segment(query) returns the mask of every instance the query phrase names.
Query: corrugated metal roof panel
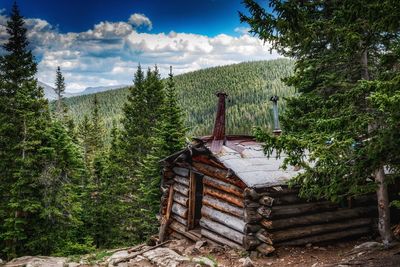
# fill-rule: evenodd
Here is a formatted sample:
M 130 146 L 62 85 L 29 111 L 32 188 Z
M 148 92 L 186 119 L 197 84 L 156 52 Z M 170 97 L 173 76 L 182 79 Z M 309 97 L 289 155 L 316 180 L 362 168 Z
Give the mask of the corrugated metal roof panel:
M 284 156 L 277 159 L 274 153 L 268 158 L 264 153 L 261 144 L 254 142 L 248 142 L 248 140 L 235 140 L 229 142 L 226 147 L 224 145 L 219 153 L 214 154 L 215 157 L 228 168 L 235 172 L 235 173 L 247 186 L 256 188 L 263 187 L 269 187 L 273 186 L 284 185 L 292 178 L 300 173 L 302 171 L 297 171 L 292 167 L 290 167 L 286 170 L 282 170 L 281 165 L 283 164 Z M 234 149 L 236 145 L 238 148 Z

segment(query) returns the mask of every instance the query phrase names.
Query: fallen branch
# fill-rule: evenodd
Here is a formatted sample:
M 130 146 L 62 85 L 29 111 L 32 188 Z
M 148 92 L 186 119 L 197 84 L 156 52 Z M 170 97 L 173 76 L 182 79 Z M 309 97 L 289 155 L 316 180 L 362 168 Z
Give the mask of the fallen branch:
M 146 252 L 162 246 L 170 242 L 171 242 L 171 240 L 167 240 L 169 241 L 166 241 L 154 246 L 143 250 L 128 256 L 124 258 L 122 258 L 114 262 L 113 263 L 114 266 L 118 265 L 120 263 L 129 261 L 129 260 L 134 258 Z

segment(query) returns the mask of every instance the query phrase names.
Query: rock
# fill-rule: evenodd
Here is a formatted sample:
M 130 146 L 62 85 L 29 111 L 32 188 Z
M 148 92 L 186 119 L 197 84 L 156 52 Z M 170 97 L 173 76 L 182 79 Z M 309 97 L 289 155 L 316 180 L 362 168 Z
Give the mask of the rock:
M 241 265 L 244 267 L 254 267 L 254 264 L 252 260 L 248 257 L 244 258 L 239 259 L 239 262 L 243 264 Z
M 310 244 L 309 242 L 308 245 L 307 243 L 305 247 L 307 248 L 311 248 L 312 246 L 311 242 Z
M 163 267 L 176 267 L 182 263 L 185 262 L 190 262 L 190 258 L 186 257 L 180 255 L 174 251 L 168 248 L 158 247 L 160 248 L 153 249 L 142 254 L 146 258 L 156 266 Z
M 123 251 L 118 251 L 111 255 L 107 260 L 109 266 L 113 266 L 114 262 L 115 262 L 130 255 L 127 250 L 121 250 Z M 123 266 L 122 264 L 118 264 L 118 266 Z
M 196 245 L 191 245 L 193 246 L 190 246 L 185 249 L 183 254 L 185 255 L 200 254 L 199 248 L 198 250 L 195 246 Z
M 4 262 L 1 258 L 0 260 L 0 265 L 3 265 L 4 263 Z
M 25 256 L 23 257 L 17 258 L 12 260 L 4 265 L 6 267 L 63 267 L 67 265 L 67 258 L 59 257 L 54 257 L 34 256 L 36 257 L 29 256 Z
M 218 263 L 213 261 L 213 260 L 210 259 L 205 257 L 196 257 L 192 259 L 192 262 L 198 263 L 195 265 L 200 264 L 200 266 L 207 266 L 211 267 L 218 266 Z
M 208 242 L 204 240 L 200 240 L 196 242 L 195 247 L 195 248 L 199 250 L 200 248 L 204 246 L 204 245 Z

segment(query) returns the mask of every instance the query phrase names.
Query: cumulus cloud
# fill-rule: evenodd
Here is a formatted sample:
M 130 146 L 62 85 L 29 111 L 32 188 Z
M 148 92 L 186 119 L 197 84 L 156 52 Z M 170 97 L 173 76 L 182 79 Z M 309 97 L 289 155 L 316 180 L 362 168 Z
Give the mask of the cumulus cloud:
M 275 52 L 269 53 L 270 45 L 264 43 L 257 38 L 245 33 L 237 37 L 223 34 L 212 37 L 196 34 L 175 32 L 163 33 L 147 33 L 138 31 L 139 26 L 151 27 L 151 21 L 142 14 L 133 14 L 128 22 L 111 22 L 105 21 L 94 25 L 92 29 L 82 32 L 61 33 L 45 20 L 33 18 L 25 19 L 31 48 L 38 62 L 38 79 L 53 86 L 57 66 L 61 66 L 67 85 L 67 91 L 76 92 L 91 86 L 103 86 L 123 84 L 131 84 L 136 67 L 140 62 L 144 68 L 151 67 L 157 64 L 163 77 L 168 74 L 170 65 L 174 66 L 174 73 L 179 74 L 203 68 L 255 60 L 274 59 L 280 56 Z M 8 37 L 5 31 L 6 16 L 0 11 L 0 43 L 4 43 Z
M 150 19 L 143 14 L 135 13 L 131 15 L 129 19 L 129 23 L 130 23 L 133 25 L 137 28 L 142 26 L 146 26 L 150 31 L 152 28 L 152 23 Z

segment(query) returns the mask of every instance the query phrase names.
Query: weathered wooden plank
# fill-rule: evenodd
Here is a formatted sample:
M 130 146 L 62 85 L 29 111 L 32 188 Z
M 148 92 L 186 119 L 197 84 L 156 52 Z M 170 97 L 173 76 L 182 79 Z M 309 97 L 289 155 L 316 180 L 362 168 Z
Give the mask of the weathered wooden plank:
M 233 215 L 239 218 L 243 218 L 244 214 L 243 209 L 240 208 L 232 205 L 226 202 L 213 197 L 212 196 L 204 195 L 202 200 L 203 204 L 204 205 L 208 206 L 217 210 Z
M 274 198 L 273 198 L 269 196 L 263 196 L 259 199 L 259 203 L 262 205 L 264 205 L 270 207 L 274 204 Z
M 269 234 L 266 230 L 262 229 L 260 229 L 256 234 L 255 236 L 261 241 L 264 243 L 271 245 L 273 244 L 273 242 L 271 238 L 272 237 L 271 234 Z
M 255 236 L 251 235 L 246 235 L 243 240 L 243 247 L 247 250 L 252 250 L 258 246 L 261 243 Z
M 210 158 L 209 156 L 205 155 L 196 155 L 191 158 L 193 159 L 191 160 L 196 161 L 200 163 L 203 163 L 207 165 L 211 165 L 218 168 L 227 170 L 227 169 L 222 163 L 218 162 L 215 160 Z
M 370 206 L 368 207 L 363 207 L 350 209 L 346 208 L 343 208 L 333 211 L 324 212 L 308 215 L 299 216 L 276 220 L 262 220 L 261 222 L 262 226 L 268 229 L 283 229 L 292 227 L 296 226 L 316 224 L 326 223 L 357 218 L 370 215 L 376 212 L 376 206 Z
M 204 184 L 208 186 L 212 187 L 225 192 L 238 196 L 239 198 L 243 198 L 243 190 L 240 188 L 236 186 L 208 176 L 204 176 L 203 181 Z
M 304 245 L 310 243 L 315 244 L 313 243 L 318 243 L 330 241 L 337 240 L 354 236 L 359 236 L 361 235 L 370 233 L 371 229 L 371 227 L 363 226 L 364 227 L 353 228 L 335 232 L 313 236 L 282 242 L 275 245 L 284 246 L 293 246 Z
M 185 226 L 176 221 L 172 221 L 170 225 L 169 226 L 171 229 L 179 233 L 192 240 L 196 242 L 197 241 L 201 239 L 195 235 L 191 234 L 191 233 L 186 231 L 185 228 Z
M 244 236 L 245 235 L 224 225 L 213 221 L 208 219 L 204 217 L 202 217 L 200 221 L 200 226 L 219 234 L 220 235 L 233 241 L 239 244 L 242 244 Z
M 255 233 L 260 230 L 262 226 L 259 224 L 252 224 L 246 223 L 245 225 L 244 232 L 247 233 Z
M 258 251 L 262 254 L 266 256 L 269 255 L 275 251 L 275 248 L 272 246 L 265 243 L 263 243 L 259 245 L 256 249 Z
M 200 172 L 208 176 L 217 178 L 225 182 L 230 183 L 244 189 L 246 187 L 245 183 L 236 177 L 232 171 L 218 168 L 202 163 L 196 162 L 192 162 L 193 167 Z
M 272 208 L 264 206 L 262 206 L 258 208 L 257 211 L 262 217 L 266 218 L 270 218 L 272 213 Z
M 189 186 L 189 179 L 184 177 L 179 176 L 175 176 L 174 179 L 174 181 L 184 185 L 187 186 Z
M 196 190 L 196 178 L 195 174 L 191 171 L 189 174 L 189 194 L 188 213 L 188 220 L 187 229 L 185 230 L 189 230 L 194 228 L 195 218 L 195 210 Z
M 303 238 L 305 237 L 323 233 L 335 232 L 339 232 L 342 230 L 362 226 L 371 225 L 372 222 L 370 218 L 363 218 L 359 219 L 354 219 L 343 222 L 339 222 L 326 224 L 314 225 L 292 228 L 279 231 L 272 233 L 272 239 L 274 243 L 289 240 Z
M 256 209 L 249 208 L 245 208 L 247 209 L 244 209 L 244 221 L 247 223 L 257 223 L 262 220 L 262 216 L 258 213 Z
M 239 198 L 238 197 L 216 189 L 212 188 L 208 186 L 204 186 L 203 191 L 205 195 L 209 195 L 230 203 L 242 208 L 244 207 L 244 204 L 243 199 Z
M 186 207 L 188 207 L 188 197 L 185 196 L 177 192 L 174 195 L 174 201 Z
M 222 245 L 226 245 L 233 248 L 238 249 L 243 249 L 241 245 L 231 241 L 209 230 L 202 228 L 201 230 L 201 234 L 202 236 L 215 242 Z
M 174 202 L 172 206 L 172 212 L 178 215 L 183 218 L 187 218 L 188 213 L 188 209 L 185 207 L 175 202 Z
M 168 198 L 166 214 L 162 217 L 161 222 L 159 233 L 159 242 L 163 242 L 165 237 L 166 230 L 169 222 L 170 222 L 171 212 L 172 208 L 174 191 L 172 187 L 170 187 L 169 190 L 169 194 Z
M 180 176 L 187 177 L 189 176 L 189 170 L 185 168 L 178 167 L 174 167 L 173 170 L 174 173 Z
M 338 208 L 338 204 L 327 201 L 323 201 L 325 202 L 316 202 L 299 204 L 280 206 L 273 206 L 272 209 L 272 213 L 267 217 L 265 218 L 282 218 L 286 217 L 297 216 L 301 214 L 310 213 L 322 212 L 325 211 L 334 210 Z
M 203 206 L 201 210 L 201 214 L 205 217 L 210 219 L 216 222 L 220 223 L 229 227 L 242 233 L 244 233 L 245 228 L 245 224 L 246 225 L 244 221 L 236 217 L 219 211 L 214 209 L 207 206 Z
M 183 218 L 176 214 L 172 214 L 171 218 L 175 220 L 183 225 L 187 226 L 185 225 L 187 225 L 187 219 Z
M 186 196 L 190 195 L 189 194 L 189 189 L 186 187 L 178 183 L 176 183 L 173 185 L 173 189 L 177 192 L 178 192 L 183 195 Z

